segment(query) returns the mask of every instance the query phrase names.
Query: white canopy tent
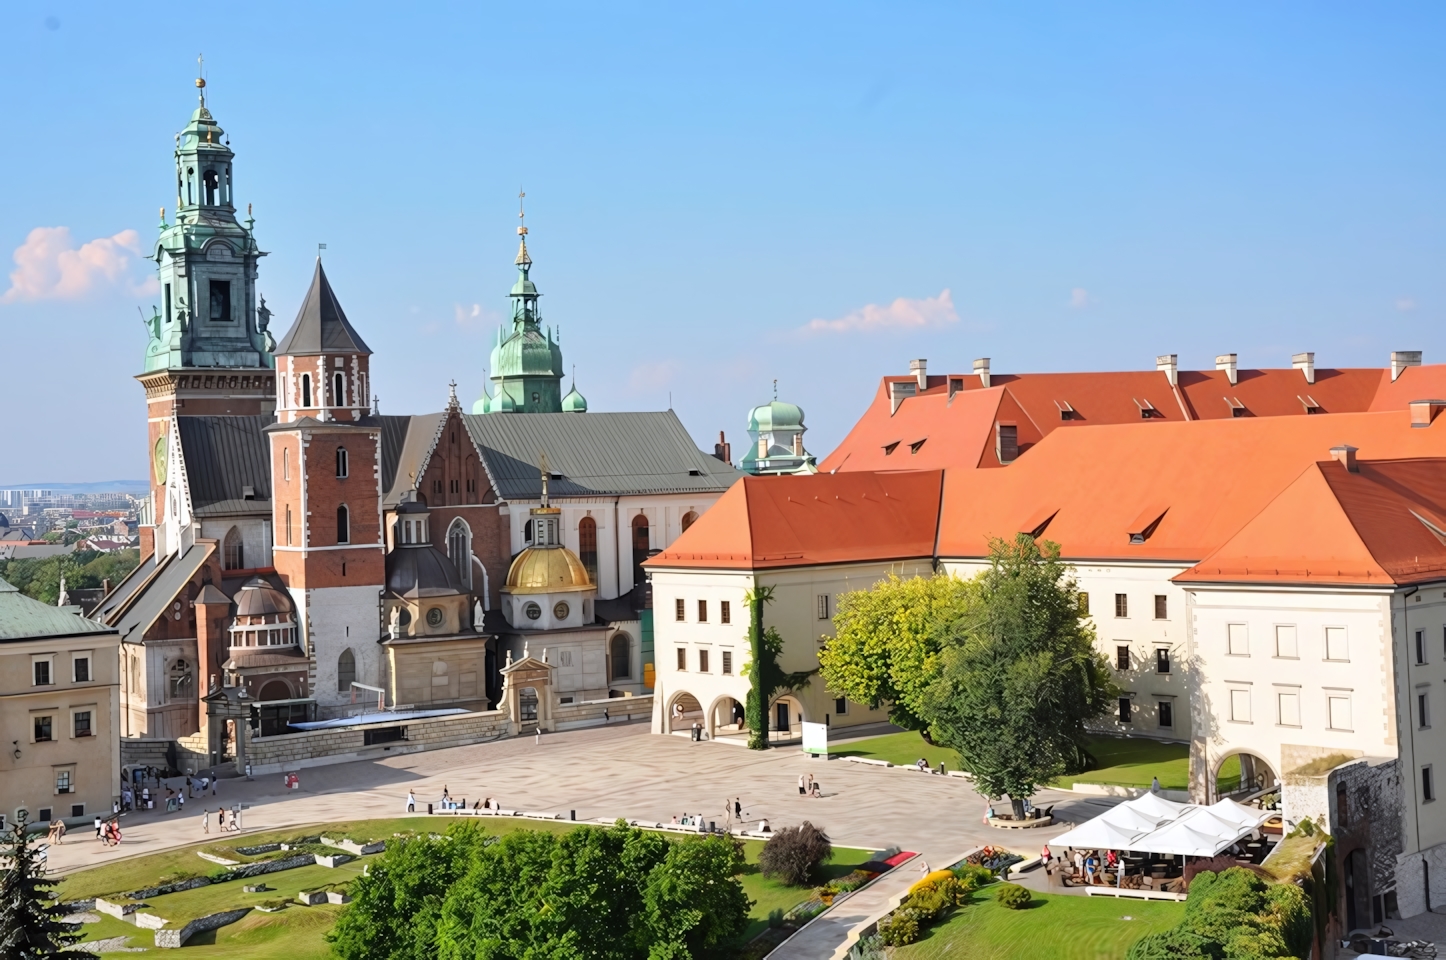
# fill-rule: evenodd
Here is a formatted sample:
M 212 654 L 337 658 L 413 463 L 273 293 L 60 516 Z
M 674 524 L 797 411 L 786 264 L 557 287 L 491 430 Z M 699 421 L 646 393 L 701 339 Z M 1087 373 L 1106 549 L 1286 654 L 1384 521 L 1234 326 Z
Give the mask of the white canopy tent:
M 1106 849 L 1201 857 L 1212 857 L 1255 831 L 1272 814 L 1225 799 L 1210 806 L 1174 803 L 1151 793 L 1121 804 L 1050 841 L 1048 846 L 1090 849 Z

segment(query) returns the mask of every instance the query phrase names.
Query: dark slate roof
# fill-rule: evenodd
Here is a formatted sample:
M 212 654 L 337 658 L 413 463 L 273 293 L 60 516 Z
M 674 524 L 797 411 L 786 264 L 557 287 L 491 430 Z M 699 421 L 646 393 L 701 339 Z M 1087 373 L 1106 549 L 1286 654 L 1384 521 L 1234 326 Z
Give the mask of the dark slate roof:
M 340 352 L 370 354 L 371 352 L 348 321 L 328 281 L 318 257 L 312 283 L 292 328 L 283 338 L 274 351 L 275 355 L 314 355 L 330 352 Z
M 177 420 L 193 510 L 198 517 L 232 516 L 248 514 L 269 515 L 271 510 L 270 465 L 269 442 L 263 431 L 273 421 L 270 415 L 250 416 L 181 416 Z M 245 498 L 245 486 L 253 487 L 252 499 Z
M 171 555 L 166 558 L 135 602 L 122 612 L 112 623 L 118 628 L 122 641 L 141 642 L 147 629 L 165 612 L 206 560 L 212 549 L 208 544 L 194 543 L 180 556 Z
M 384 493 L 384 506 L 392 507 L 400 503 L 404 491 L 411 488 L 414 477 L 433 445 L 445 413 L 435 413 L 411 416 L 381 416 L 382 489 Z
M 64 637 L 98 633 L 115 634 L 114 629 L 83 617 L 71 609 L 51 606 L 24 595 L 4 580 L 0 580 L 0 641 L 22 640 L 51 637 Z
M 113 613 L 128 603 L 154 573 L 157 565 L 157 556 L 152 552 L 118 584 L 114 585 L 111 591 L 92 613 L 97 619 L 108 621 Z
M 731 466 L 699 451 L 673 411 L 629 413 L 548 413 L 463 415 L 463 420 L 481 455 L 499 497 L 511 500 L 534 500 L 540 498 L 540 456 L 545 452 L 551 475 L 549 493 L 560 498 L 600 495 L 627 495 L 724 491 L 742 475 Z

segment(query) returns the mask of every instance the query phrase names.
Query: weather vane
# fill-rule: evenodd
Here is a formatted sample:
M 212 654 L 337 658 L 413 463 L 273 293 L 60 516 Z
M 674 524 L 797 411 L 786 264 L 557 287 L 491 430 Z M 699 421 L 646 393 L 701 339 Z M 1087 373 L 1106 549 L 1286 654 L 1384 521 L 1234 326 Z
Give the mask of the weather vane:
M 517 231 L 519 235 L 525 236 L 528 232 L 525 226 L 525 212 L 523 204 L 525 197 L 525 193 L 520 186 L 519 197 L 519 226 Z
M 206 83 L 204 76 L 204 67 L 203 54 L 198 54 L 198 76 L 195 83 L 199 91 L 200 104 L 204 107 L 204 90 Z

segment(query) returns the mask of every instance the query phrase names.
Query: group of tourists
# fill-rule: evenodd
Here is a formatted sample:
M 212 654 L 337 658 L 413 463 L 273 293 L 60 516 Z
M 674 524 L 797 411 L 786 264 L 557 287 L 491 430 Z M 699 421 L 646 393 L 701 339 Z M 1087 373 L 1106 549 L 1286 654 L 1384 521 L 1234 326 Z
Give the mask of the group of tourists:
M 821 786 L 815 779 L 813 774 L 800 775 L 798 779 L 798 791 L 800 796 L 816 798 L 822 798 Z
M 451 797 L 448 786 L 444 784 L 443 790 L 439 799 L 433 802 L 428 806 L 445 811 L 468 810 L 466 798 L 456 799 Z M 478 812 L 489 813 L 497 813 L 501 811 L 500 802 L 491 797 L 487 797 L 482 800 L 473 802 L 471 809 Z M 409 789 L 405 806 L 405 812 L 409 814 L 417 813 L 417 800 L 413 791 Z

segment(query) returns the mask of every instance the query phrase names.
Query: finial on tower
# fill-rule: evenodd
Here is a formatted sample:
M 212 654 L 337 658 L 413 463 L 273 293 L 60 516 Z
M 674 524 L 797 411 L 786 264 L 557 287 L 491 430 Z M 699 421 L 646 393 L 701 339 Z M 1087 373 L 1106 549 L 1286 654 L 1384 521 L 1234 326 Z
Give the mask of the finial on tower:
M 525 225 L 525 210 L 523 204 L 525 192 L 519 189 L 519 225 L 517 232 L 520 238 L 520 245 L 515 264 L 526 270 L 533 263 L 527 250 L 525 240 L 528 230 Z
M 456 390 L 457 385 L 455 379 L 449 382 L 449 407 L 459 407 L 459 402 Z
M 204 76 L 204 66 L 203 55 L 198 54 L 198 75 L 194 83 L 198 89 L 200 105 L 205 107 L 204 90 L 206 83 Z
M 317 243 L 317 259 L 320 260 L 321 258 L 321 252 L 327 249 L 327 243 Z
M 772 382 L 773 384 L 773 400 L 777 401 L 778 392 L 777 391 L 777 385 L 778 381 L 775 377 Z

